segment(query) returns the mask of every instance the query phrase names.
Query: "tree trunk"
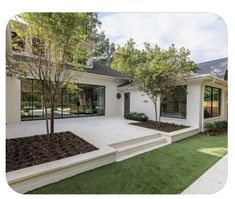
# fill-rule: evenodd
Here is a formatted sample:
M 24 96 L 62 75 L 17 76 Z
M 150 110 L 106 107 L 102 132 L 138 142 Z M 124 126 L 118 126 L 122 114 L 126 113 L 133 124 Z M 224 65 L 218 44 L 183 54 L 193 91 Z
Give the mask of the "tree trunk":
M 56 90 L 58 89 L 57 87 L 53 89 L 51 93 L 51 118 L 50 123 L 51 121 L 50 126 L 50 133 L 52 142 L 53 142 L 54 130 L 54 115 L 56 100 Z
M 54 104 L 55 106 L 54 102 L 52 102 L 51 107 L 51 118 L 50 122 L 51 120 L 50 129 L 50 133 L 52 137 L 54 135 L 52 135 L 54 132 Z
M 47 107 L 47 103 L 46 99 L 44 99 L 45 101 L 44 102 L 45 112 L 46 126 L 46 127 L 48 138 L 49 143 L 51 141 L 49 133 L 49 129 L 48 116 Z
M 47 101 L 46 97 L 45 86 L 43 82 L 42 84 L 44 93 L 43 91 L 43 99 L 45 114 L 46 128 L 48 139 L 49 143 L 51 140 L 50 141 L 49 128 L 48 117 L 47 106 Z
M 157 107 L 157 103 L 156 102 L 158 101 L 154 101 L 155 114 L 156 122 L 156 127 L 158 127 L 158 120 Z
M 162 108 L 161 107 L 162 101 L 160 99 L 160 108 L 159 121 L 158 122 L 160 127 L 161 123 L 161 114 Z

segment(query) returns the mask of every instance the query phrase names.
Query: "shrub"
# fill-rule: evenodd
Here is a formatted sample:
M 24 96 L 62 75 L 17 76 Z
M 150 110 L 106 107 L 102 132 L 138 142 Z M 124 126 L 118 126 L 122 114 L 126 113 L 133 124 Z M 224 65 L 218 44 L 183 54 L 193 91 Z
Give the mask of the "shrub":
M 138 121 L 142 121 L 143 122 L 148 121 L 148 116 L 143 113 L 138 113 L 137 118 Z
M 148 121 L 148 116 L 143 113 L 132 112 L 125 117 L 128 119 L 129 119 L 137 121 L 143 121 L 141 122 L 145 121 Z
M 207 131 L 216 132 L 218 132 L 223 129 L 227 128 L 227 121 L 219 121 L 217 122 L 211 123 L 207 123 L 203 126 L 205 127 Z
M 227 128 L 227 121 L 217 121 L 219 122 L 215 122 L 216 127 L 219 129 L 223 129 Z
M 216 127 L 215 123 L 207 123 L 203 126 L 205 127 L 207 131 L 217 132 L 218 130 L 217 125 Z

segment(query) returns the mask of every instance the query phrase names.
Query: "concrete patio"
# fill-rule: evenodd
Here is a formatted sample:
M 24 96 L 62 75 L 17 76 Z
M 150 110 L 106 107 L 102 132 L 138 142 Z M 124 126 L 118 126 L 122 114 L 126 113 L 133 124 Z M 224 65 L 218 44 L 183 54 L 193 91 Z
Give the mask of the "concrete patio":
M 198 128 L 187 128 L 172 132 L 173 133 L 166 133 L 159 131 L 128 124 L 135 121 L 127 120 L 120 116 L 100 116 L 98 117 L 88 117 L 80 118 L 58 119 L 55 120 L 55 132 L 70 131 L 99 148 L 99 150 L 54 161 L 14 171 L 8 172 L 7 175 L 8 182 L 13 189 L 21 193 L 29 191 L 47 184 L 52 183 L 77 174 L 86 171 L 114 162 L 118 162 L 136 155 L 162 147 L 180 139 L 191 136 L 198 133 Z M 46 133 L 45 120 L 40 120 L 36 121 L 29 121 L 6 125 L 6 138 L 14 138 L 37 135 Z
M 125 141 L 127 140 L 145 136 L 152 135 L 159 133 L 158 131 L 150 129 L 138 127 L 139 126 L 129 125 L 129 123 L 134 121 L 127 120 L 120 116 L 100 116 L 96 117 L 73 118 L 65 119 L 55 119 L 55 132 L 70 131 L 79 136 L 98 147 L 100 146 L 113 144 L 119 142 Z M 22 122 L 15 124 L 10 124 L 6 125 L 6 138 L 14 138 L 42 134 L 46 134 L 45 120 L 39 120 L 37 121 L 30 121 Z

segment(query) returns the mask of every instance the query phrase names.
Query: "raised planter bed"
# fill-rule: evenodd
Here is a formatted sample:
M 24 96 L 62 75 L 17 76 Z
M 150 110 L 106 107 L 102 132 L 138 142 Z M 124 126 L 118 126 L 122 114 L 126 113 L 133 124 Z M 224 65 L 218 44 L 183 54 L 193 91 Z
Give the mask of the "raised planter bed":
M 48 143 L 48 139 L 47 135 L 39 135 L 27 137 L 8 139 L 6 141 L 6 171 L 8 172 L 32 166 L 49 162 L 68 157 L 97 150 L 97 148 L 83 139 L 70 132 L 63 132 L 59 133 L 55 133 L 53 136 L 53 141 Z
M 140 122 L 130 123 L 130 124 L 142 127 L 153 129 L 165 132 L 170 132 L 186 128 L 188 128 L 188 126 L 183 125 L 179 125 L 172 123 L 167 123 L 161 122 L 157 127 L 155 121 L 148 121 L 146 122 Z
M 101 166 L 109 164 L 116 161 L 116 151 L 110 147 L 106 146 L 102 146 L 97 150 L 90 152 L 61 159 L 54 161 L 25 168 L 9 172 L 6 175 L 8 183 L 13 190 L 20 193 L 25 193 L 32 190 L 61 180 L 78 174 L 87 171 L 94 169 Z
M 201 129 L 193 127 L 189 127 L 187 128 L 182 129 L 172 132 L 169 133 L 165 132 L 159 132 L 163 135 L 167 137 L 168 142 L 172 143 L 185 138 L 190 137 L 199 133 Z

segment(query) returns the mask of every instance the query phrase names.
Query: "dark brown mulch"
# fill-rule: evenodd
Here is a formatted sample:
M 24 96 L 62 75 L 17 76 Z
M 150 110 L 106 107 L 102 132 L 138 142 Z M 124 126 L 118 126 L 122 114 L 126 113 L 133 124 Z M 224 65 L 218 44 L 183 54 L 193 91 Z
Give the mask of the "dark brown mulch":
M 227 133 L 227 128 L 223 128 L 225 129 L 222 129 L 218 131 L 214 132 L 212 131 L 208 131 L 200 132 L 201 135 L 214 136 L 221 134 Z
M 99 148 L 97 148 L 86 141 L 70 132 L 63 132 L 59 133 L 55 133 L 53 136 L 53 142 L 49 143 L 47 135 L 39 135 L 27 137 L 8 139 L 6 141 L 6 170 L 7 172 L 15 170 L 48 162 L 68 157 L 96 150 Z
M 159 123 L 157 128 L 156 125 L 155 121 L 148 121 L 146 122 L 130 123 L 130 124 L 143 127 L 153 129 L 160 130 L 158 131 L 171 132 L 177 130 L 183 129 L 189 127 L 184 125 L 179 125 L 172 123 L 167 123 L 161 122 L 159 126 Z

